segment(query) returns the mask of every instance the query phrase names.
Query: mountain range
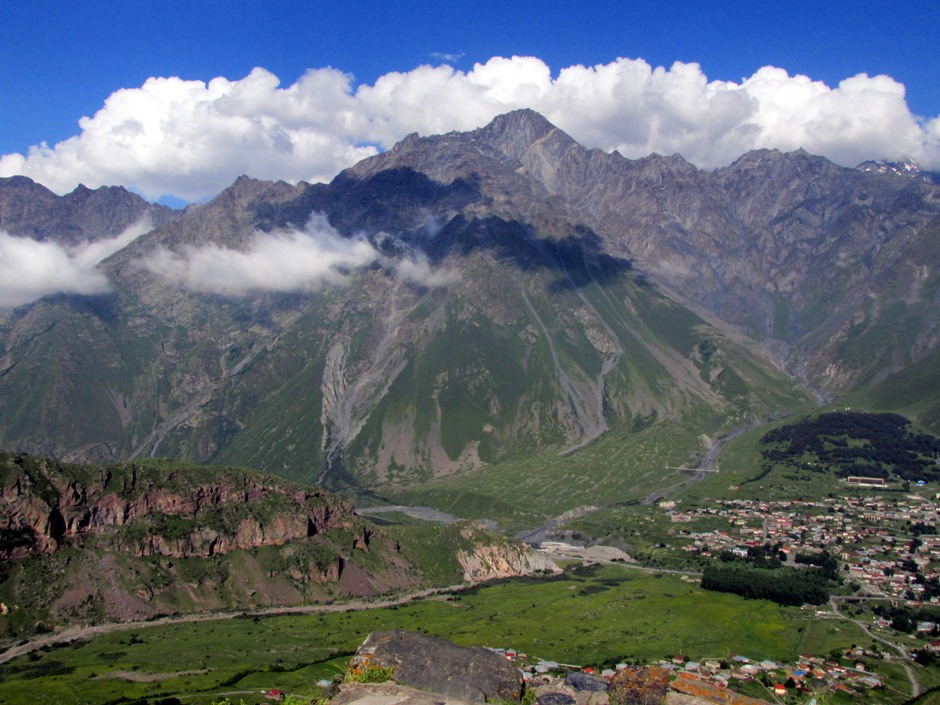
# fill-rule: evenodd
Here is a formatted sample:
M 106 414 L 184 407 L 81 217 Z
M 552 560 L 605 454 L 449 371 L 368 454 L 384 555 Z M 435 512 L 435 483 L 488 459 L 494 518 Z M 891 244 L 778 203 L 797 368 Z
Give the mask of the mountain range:
M 114 237 L 146 219 L 148 230 L 98 265 L 110 284 L 102 294 L 51 294 L 0 314 L 0 447 L 74 461 L 112 462 L 160 455 L 249 466 L 296 480 L 381 494 L 535 458 L 565 458 L 574 474 L 606 437 L 625 442 L 660 429 L 695 429 L 669 442 L 677 461 L 697 462 L 720 433 L 848 394 L 864 394 L 873 406 L 905 410 L 929 428 L 940 431 L 938 293 L 940 248 L 940 186 L 890 169 L 848 169 L 804 152 L 751 151 L 727 167 L 704 172 L 677 155 L 631 159 L 583 147 L 532 110 L 500 115 L 479 131 L 424 137 L 411 134 L 391 149 L 342 172 L 329 184 L 261 182 L 243 176 L 210 202 L 173 212 L 119 188 L 79 189 L 61 198 L 21 176 L 0 180 L 0 229 L 12 236 L 69 245 Z

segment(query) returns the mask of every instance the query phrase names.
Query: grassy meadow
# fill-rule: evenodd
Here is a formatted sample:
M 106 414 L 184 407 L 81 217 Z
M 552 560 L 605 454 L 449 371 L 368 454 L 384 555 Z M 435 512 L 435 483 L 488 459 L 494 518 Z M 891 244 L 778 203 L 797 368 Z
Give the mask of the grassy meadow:
M 422 488 L 389 493 L 396 501 L 416 505 L 426 504 L 460 516 L 494 519 L 503 531 L 530 528 L 549 518 L 583 505 L 604 505 L 642 500 L 646 495 L 671 483 L 682 483 L 689 475 L 680 471 L 665 471 L 664 465 L 678 466 L 697 461 L 706 452 L 697 438 L 701 431 L 688 422 L 655 425 L 637 434 L 618 427 L 572 455 L 562 456 L 556 451 L 536 453 L 507 460 L 497 465 L 456 476 L 427 482 Z
M 709 593 L 675 575 L 657 575 L 617 566 L 577 568 L 557 578 L 517 580 L 483 586 L 398 607 L 328 614 L 251 617 L 130 628 L 69 645 L 38 651 L 0 666 L 0 703 L 124 703 L 178 696 L 185 703 L 208 703 L 226 696 L 249 703 L 261 702 L 260 689 L 275 688 L 298 694 L 312 693 L 318 680 L 339 674 L 360 642 L 373 630 L 403 628 L 444 636 L 460 644 L 514 647 L 531 655 L 570 664 L 612 664 L 621 660 L 654 661 L 680 652 L 693 658 L 724 657 L 738 653 L 759 659 L 791 660 L 801 652 L 824 653 L 853 643 L 868 644 L 867 638 L 853 624 L 816 620 L 812 611 L 781 607 L 766 601 L 747 601 L 730 594 Z

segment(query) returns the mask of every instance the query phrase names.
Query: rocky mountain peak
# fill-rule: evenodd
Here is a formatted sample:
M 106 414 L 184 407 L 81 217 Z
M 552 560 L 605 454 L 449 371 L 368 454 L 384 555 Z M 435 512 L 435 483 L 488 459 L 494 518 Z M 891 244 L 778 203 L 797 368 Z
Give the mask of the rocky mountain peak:
M 58 198 L 52 191 L 24 176 L 0 177 L 0 229 L 13 234 L 19 234 L 21 224 L 32 219 L 50 206 Z
M 473 138 L 482 140 L 490 144 L 509 143 L 520 143 L 531 144 L 553 133 L 563 133 L 554 125 L 538 112 L 530 109 L 521 109 L 497 116 L 487 125 L 472 133 Z M 568 137 L 569 142 L 575 141 Z
M 728 194 L 762 194 L 762 207 L 767 205 L 763 199 L 776 193 L 805 194 L 811 184 L 826 182 L 821 188 L 828 190 L 851 170 L 838 165 L 823 157 L 811 154 L 802 149 L 786 152 L 775 149 L 761 149 L 748 152 L 728 166 L 714 171 L 714 177 Z
M 393 145 L 393 146 L 388 152 L 395 153 L 406 151 L 414 146 L 418 141 L 422 139 L 419 133 L 413 132 L 408 134 L 401 140 Z
M 789 152 L 773 149 L 763 148 L 749 151 L 740 157 L 727 167 L 717 171 L 733 171 L 747 169 L 758 169 L 765 170 L 772 168 L 813 165 L 818 166 L 828 165 L 833 167 L 837 166 L 826 158 L 808 153 L 802 148 Z
M 66 196 L 74 198 L 86 198 L 92 194 L 92 190 L 82 183 L 80 183 Z M 119 188 L 124 191 L 123 187 L 110 187 L 113 188 Z M 101 188 L 107 188 L 106 186 Z
M 220 199 L 242 202 L 263 197 L 273 196 L 288 191 L 293 192 L 295 188 L 286 182 L 261 180 L 242 174 L 228 187 L 219 194 L 211 203 Z
M 869 173 L 886 174 L 911 178 L 918 181 L 935 184 L 940 184 L 940 173 L 922 170 L 919 164 L 911 158 L 899 161 L 881 160 L 869 160 L 861 163 L 855 167 L 856 170 Z
M 145 216 L 149 217 L 154 226 L 173 220 L 179 213 L 165 206 L 151 204 L 138 195 L 118 186 L 107 186 L 91 189 L 81 184 L 68 194 L 61 197 L 27 177 L 0 178 L 0 229 L 14 235 L 43 241 L 49 240 L 68 245 L 114 237 Z
M 550 174 L 543 169 L 570 150 L 587 152 L 583 147 L 537 112 L 529 109 L 521 109 L 497 116 L 486 126 L 471 132 L 453 132 L 442 135 L 422 137 L 415 133 L 409 134 L 388 151 L 365 160 L 345 171 L 337 178 L 341 180 L 368 178 L 383 170 L 407 168 L 422 172 L 439 183 L 449 183 L 456 178 L 473 174 L 489 178 L 497 171 L 507 169 L 514 172 L 520 164 L 539 181 L 550 180 Z

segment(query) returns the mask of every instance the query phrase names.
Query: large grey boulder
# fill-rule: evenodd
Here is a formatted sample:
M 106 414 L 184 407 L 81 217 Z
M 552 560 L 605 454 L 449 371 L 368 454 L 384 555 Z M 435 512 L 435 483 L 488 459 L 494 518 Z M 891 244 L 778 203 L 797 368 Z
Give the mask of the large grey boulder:
M 593 692 L 606 692 L 608 689 L 608 682 L 603 678 L 597 677 L 586 673 L 574 672 L 567 672 L 565 679 L 565 685 L 571 688 L 576 692 L 588 691 Z
M 445 639 L 400 630 L 373 632 L 358 649 L 351 665 L 368 664 L 392 669 L 394 680 L 402 684 L 431 691 L 472 703 L 483 703 L 489 701 L 520 701 L 523 685 L 522 675 L 511 663 L 494 652 L 480 647 L 460 647 Z

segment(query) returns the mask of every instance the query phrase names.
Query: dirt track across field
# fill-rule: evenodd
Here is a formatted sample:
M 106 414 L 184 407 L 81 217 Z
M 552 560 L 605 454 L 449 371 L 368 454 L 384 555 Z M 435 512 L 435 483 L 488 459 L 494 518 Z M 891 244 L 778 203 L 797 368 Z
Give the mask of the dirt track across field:
M 359 600 L 321 605 L 301 605 L 244 610 L 177 615 L 142 621 L 112 623 L 100 625 L 70 627 L 54 633 L 34 637 L 6 648 L 0 655 L 1 664 L 46 646 L 69 643 L 113 632 L 163 625 L 221 620 L 244 616 L 259 616 L 326 613 L 354 611 L 395 606 L 437 595 L 451 593 L 472 586 L 471 582 L 447 587 L 428 589 L 387 599 Z

